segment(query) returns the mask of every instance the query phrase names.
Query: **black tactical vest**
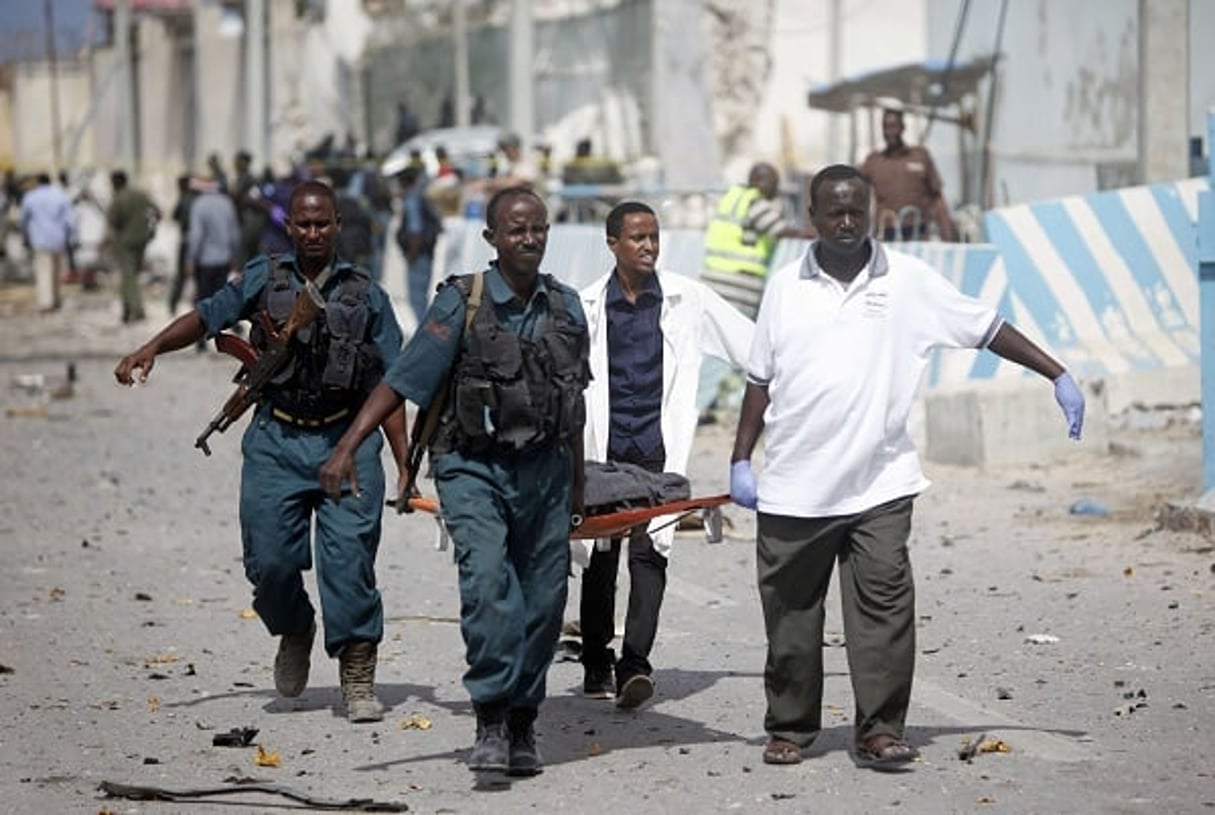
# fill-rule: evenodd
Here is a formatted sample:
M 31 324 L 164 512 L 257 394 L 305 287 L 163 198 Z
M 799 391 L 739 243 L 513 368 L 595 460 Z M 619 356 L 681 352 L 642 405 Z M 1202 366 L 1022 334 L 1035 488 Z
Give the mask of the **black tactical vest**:
M 573 292 L 550 275 L 543 275 L 548 291 L 548 312 L 541 335 L 534 340 L 523 339 L 501 325 L 491 301 L 481 304 L 464 335 L 461 353 L 454 364 L 447 404 L 430 452 L 435 456 L 454 449 L 475 453 L 497 450 L 521 450 L 538 445 L 564 441 L 582 433 L 585 422 L 583 392 L 589 380 L 589 339 L 586 328 L 574 322 L 565 304 L 565 292 Z M 473 275 L 448 279 L 459 289 L 467 302 Z
M 276 408 L 301 419 L 322 419 L 346 409 L 356 410 L 380 380 L 385 370 L 384 360 L 371 335 L 371 311 L 368 305 L 369 276 L 355 267 L 342 264 L 334 273 L 341 279 L 328 296 L 324 310 L 312 324 L 298 331 L 290 341 L 289 361 L 266 389 L 266 398 Z M 266 311 L 277 328 L 281 328 L 291 314 L 297 296 L 301 296 L 290 265 L 272 257 L 269 278 L 260 298 L 259 309 Z M 255 348 L 264 349 L 267 341 L 266 333 L 255 318 L 250 338 Z

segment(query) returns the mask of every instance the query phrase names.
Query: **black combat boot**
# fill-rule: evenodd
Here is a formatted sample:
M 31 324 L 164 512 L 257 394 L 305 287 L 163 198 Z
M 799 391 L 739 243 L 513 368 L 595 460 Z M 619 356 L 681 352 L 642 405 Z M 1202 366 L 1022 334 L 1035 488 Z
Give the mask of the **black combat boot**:
M 513 776 L 533 776 L 542 772 L 543 762 L 536 746 L 534 723 L 538 712 L 536 708 L 511 708 L 508 719 L 510 740 L 509 749 L 509 774 Z
M 508 712 L 508 703 L 505 699 L 488 703 L 474 703 L 477 720 L 476 740 L 468 760 L 469 769 L 475 771 L 495 771 L 506 772 L 510 767 L 511 737 L 507 720 Z

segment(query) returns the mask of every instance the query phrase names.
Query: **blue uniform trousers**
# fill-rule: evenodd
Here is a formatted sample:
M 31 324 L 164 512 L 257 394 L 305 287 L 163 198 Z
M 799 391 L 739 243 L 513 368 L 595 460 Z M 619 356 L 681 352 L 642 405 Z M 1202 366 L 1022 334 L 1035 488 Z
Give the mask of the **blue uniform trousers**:
M 454 451 L 437 457 L 435 468 L 437 490 L 458 566 L 462 632 L 468 666 L 463 681 L 474 704 L 508 701 L 512 708 L 537 708 L 546 694 L 546 675 L 558 641 L 566 599 L 568 578 L 572 464 L 569 448 L 561 446 L 475 457 Z
M 326 496 L 318 482 L 319 471 L 349 424 L 345 420 L 320 429 L 300 429 L 272 418 L 267 405 L 261 405 L 244 435 L 240 511 L 245 572 L 254 592 L 253 606 L 272 635 L 306 631 L 314 619 L 314 609 L 305 589 L 301 571 L 312 568 L 311 528 L 315 515 L 317 575 L 326 652 L 334 658 L 349 641 L 380 642 L 383 631 L 383 607 L 373 568 L 380 537 L 385 478 L 380 457 L 382 434 L 373 432 L 355 453 L 360 498 L 347 493 L 339 503 Z

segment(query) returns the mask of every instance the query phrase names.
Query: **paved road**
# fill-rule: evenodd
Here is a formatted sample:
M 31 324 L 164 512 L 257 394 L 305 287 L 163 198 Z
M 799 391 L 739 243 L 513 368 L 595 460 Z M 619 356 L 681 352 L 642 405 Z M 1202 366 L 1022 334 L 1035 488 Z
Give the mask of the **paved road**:
M 692 532 L 679 537 L 656 654 L 658 695 L 637 713 L 579 697 L 580 666 L 555 662 L 538 730 L 549 768 L 538 778 L 507 784 L 479 783 L 461 764 L 474 728 L 460 676 L 463 666 L 451 554 L 434 550 L 432 522 L 417 515 L 387 518 L 379 569 L 389 619 L 378 674 L 388 716 L 382 724 L 351 726 L 339 715 L 336 670 L 317 646 L 311 687 L 296 701 L 275 698 L 271 671 L 274 643 L 247 613 L 251 600 L 240 568 L 236 507 L 239 433 L 214 437 L 211 459 L 192 449 L 192 441 L 228 392 L 231 361 L 187 351 L 161 361 L 148 385 L 128 392 L 112 383 L 114 356 L 151 328 L 113 328 L 114 310 L 83 300 L 65 316 L 38 321 L 19 312 L 0 318 L 0 394 L 15 415 L 0 418 L 0 457 L 7 471 L 0 499 L 0 665 L 0 810 L 15 813 L 272 812 L 286 800 L 250 794 L 204 805 L 104 800 L 96 790 L 102 780 L 177 788 L 217 786 L 234 777 L 254 777 L 318 796 L 399 801 L 422 813 L 611 812 L 1189 813 L 1215 809 L 1209 735 L 1215 726 L 1215 558 L 1209 539 L 1155 529 L 1151 513 L 1161 500 L 1195 491 L 1200 479 L 1200 435 L 1192 420 L 1160 429 L 1114 431 L 1117 455 L 1079 445 L 1070 460 L 995 473 L 930 465 L 935 484 L 919 501 L 912 546 L 919 587 L 919 665 L 908 734 L 924 758 L 906 773 L 880 774 L 855 768 L 848 756 L 852 702 L 836 600 L 828 613 L 826 729 L 806 762 L 794 768 L 761 764 L 764 638 L 754 581 L 751 519 L 735 508 L 728 540 L 712 546 Z M 691 472 L 698 492 L 722 491 L 731 427 L 703 427 Z M 75 358 L 80 377 L 71 398 L 52 401 L 7 385 L 22 374 L 58 375 Z M 282 758 L 278 768 L 255 766 L 255 748 L 212 747 L 214 734 L 243 726 L 258 728 L 256 744 Z M 984 733 L 1011 749 L 959 761 L 959 745 Z M 1112 508 L 1105 517 L 1071 516 L 1066 508 L 1082 496 Z M 1026 640 L 1039 633 L 1059 640 L 1038 646 Z

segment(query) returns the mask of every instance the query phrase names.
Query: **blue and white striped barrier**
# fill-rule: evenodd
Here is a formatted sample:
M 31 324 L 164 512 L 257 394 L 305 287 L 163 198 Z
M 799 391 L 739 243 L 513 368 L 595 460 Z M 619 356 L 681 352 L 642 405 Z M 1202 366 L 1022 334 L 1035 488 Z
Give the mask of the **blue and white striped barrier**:
M 1018 324 L 1041 339 L 1082 376 L 1101 377 L 1131 372 L 1196 365 L 1200 357 L 1195 229 L 1198 193 L 1207 187 L 1206 178 L 1181 181 L 1004 208 L 986 213 L 986 229 L 1001 258 L 991 274 L 1003 280 L 1002 308 Z

